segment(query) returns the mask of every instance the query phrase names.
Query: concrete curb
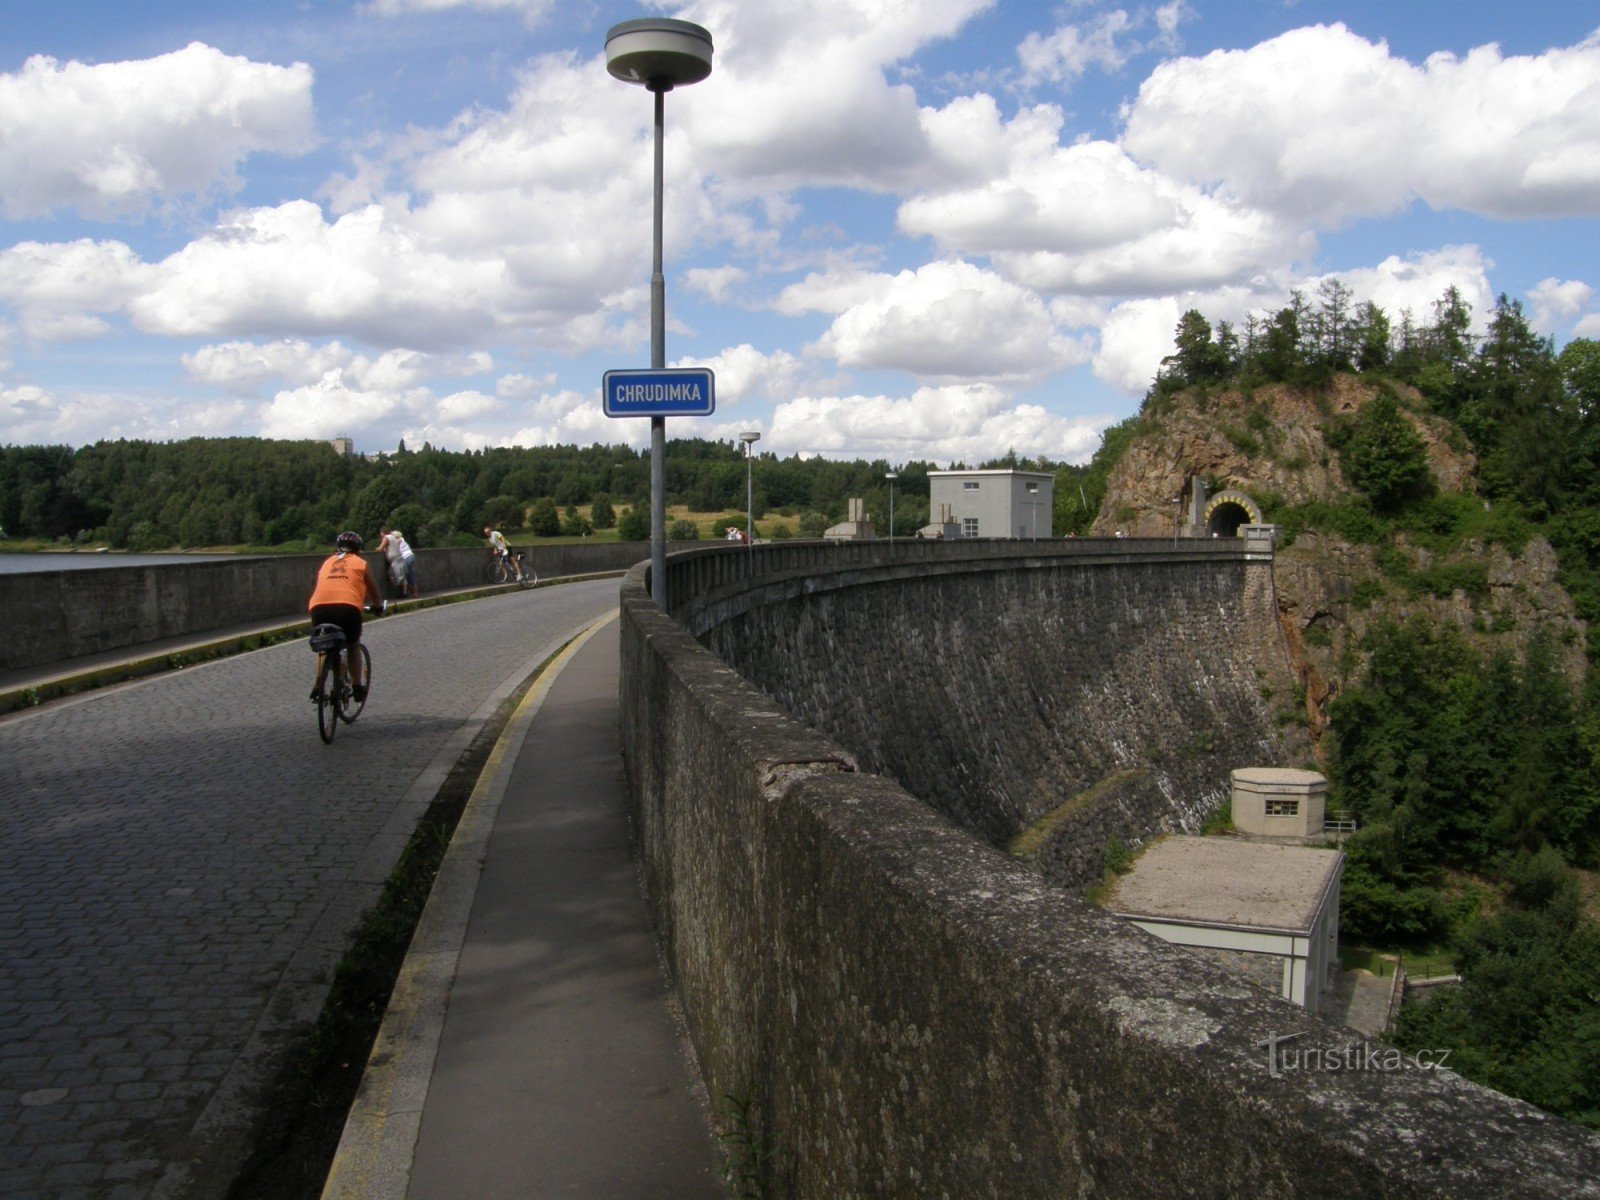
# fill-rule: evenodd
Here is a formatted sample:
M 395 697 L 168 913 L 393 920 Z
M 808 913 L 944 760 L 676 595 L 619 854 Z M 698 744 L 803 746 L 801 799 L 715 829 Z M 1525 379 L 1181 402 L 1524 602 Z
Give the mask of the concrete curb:
M 402 1200 L 408 1190 L 411 1168 L 449 998 L 496 816 L 529 726 L 566 665 L 596 632 L 618 616 L 614 613 L 577 631 L 521 702 L 491 752 L 453 836 L 398 977 L 322 1192 L 322 1200 Z

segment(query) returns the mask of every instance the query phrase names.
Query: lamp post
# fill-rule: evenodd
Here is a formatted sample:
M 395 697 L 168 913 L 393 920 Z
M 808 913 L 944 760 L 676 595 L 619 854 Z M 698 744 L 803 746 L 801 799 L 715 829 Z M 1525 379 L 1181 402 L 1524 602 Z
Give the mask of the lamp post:
M 701 81 L 711 74 L 713 45 L 710 33 L 701 26 L 677 19 L 647 18 L 623 22 L 612 27 L 606 36 L 607 71 L 616 79 L 642 85 L 654 95 L 654 193 L 652 239 L 651 313 L 651 368 L 665 368 L 665 284 L 662 261 L 664 170 L 664 95 L 669 90 Z M 651 533 L 652 593 L 660 607 L 667 607 L 667 582 L 665 566 L 665 416 L 651 416 Z
M 761 435 L 759 431 L 744 431 L 739 434 L 740 440 L 745 444 L 747 464 L 747 543 L 752 550 L 754 542 L 753 509 L 753 444 L 759 440 Z
M 889 483 L 889 537 L 892 543 L 894 537 L 894 483 L 898 476 L 898 472 L 890 471 L 885 476 Z

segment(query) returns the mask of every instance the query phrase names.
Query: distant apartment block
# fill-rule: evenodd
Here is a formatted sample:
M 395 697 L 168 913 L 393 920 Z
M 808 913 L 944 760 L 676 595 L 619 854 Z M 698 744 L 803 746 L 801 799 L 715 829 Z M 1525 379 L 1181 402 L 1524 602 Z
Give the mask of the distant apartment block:
M 930 471 L 930 513 L 947 513 L 962 538 L 1044 538 L 1051 537 L 1054 477 L 1051 473 L 1006 469 Z

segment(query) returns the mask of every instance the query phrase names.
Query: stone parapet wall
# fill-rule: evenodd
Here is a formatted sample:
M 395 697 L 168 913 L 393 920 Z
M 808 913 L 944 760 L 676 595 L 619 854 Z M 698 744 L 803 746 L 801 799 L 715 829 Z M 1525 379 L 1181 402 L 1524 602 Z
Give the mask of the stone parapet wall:
M 770 1149 L 761 1169 L 763 1194 L 776 1197 L 1297 1197 L 1600 1197 L 1600 1139 L 1444 1071 L 1363 1069 L 1358 1036 L 1251 987 L 1226 970 L 1106 915 L 955 824 L 890 779 L 866 772 L 853 752 L 795 718 L 694 639 L 726 619 L 803 597 L 914 583 L 915 568 L 952 574 L 1066 568 L 1061 555 L 981 554 L 976 546 L 905 557 L 879 546 L 791 547 L 776 553 L 694 552 L 670 563 L 674 617 L 650 602 L 642 565 L 622 585 L 622 737 L 647 890 L 709 1094 L 748 1106 L 752 1136 Z M 1187 558 L 1195 571 L 1238 572 L 1239 555 Z M 1106 550 L 1139 578 L 1138 552 L 1120 545 Z M 832 657 L 870 656 L 874 647 L 835 642 Z M 1266 1045 L 1277 1045 L 1283 1069 L 1273 1070 Z
M 292 619 L 304 612 L 316 570 L 327 554 L 258 557 L 136 566 L 0 574 L 0 673 L 278 617 Z M 647 543 L 597 543 L 538 546 L 527 550 L 529 561 L 545 577 L 624 570 L 648 556 Z M 417 575 L 423 593 L 483 584 L 486 552 L 479 548 L 418 550 Z M 381 561 L 369 553 L 366 560 L 381 575 Z

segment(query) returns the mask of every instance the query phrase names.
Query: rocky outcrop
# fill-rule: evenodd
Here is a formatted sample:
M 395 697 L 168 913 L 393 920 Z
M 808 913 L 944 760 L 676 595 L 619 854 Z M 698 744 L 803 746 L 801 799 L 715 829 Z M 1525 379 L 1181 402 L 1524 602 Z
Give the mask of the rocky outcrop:
M 1533 538 L 1515 551 L 1501 545 L 1468 540 L 1443 555 L 1402 534 L 1395 538 L 1386 574 L 1374 546 L 1353 543 L 1327 531 L 1305 532 L 1279 548 L 1274 573 L 1280 622 L 1303 691 L 1308 728 L 1316 739 L 1326 727 L 1328 703 L 1364 665 L 1363 640 L 1377 621 L 1421 614 L 1436 623 L 1453 623 L 1482 648 L 1521 651 L 1539 628 L 1552 630 L 1574 681 L 1582 676 L 1586 628 L 1556 578 L 1556 557 L 1544 539 Z M 1200 479 L 1212 495 L 1226 488 L 1242 491 L 1270 510 L 1316 502 L 1346 502 L 1352 491 L 1326 434 L 1334 421 L 1354 415 L 1380 394 L 1377 385 L 1341 375 L 1322 393 L 1277 386 L 1246 392 L 1182 393 L 1164 400 L 1111 473 L 1093 533 L 1170 537 L 1187 521 L 1189 482 Z M 1425 447 L 1429 469 L 1438 491 L 1474 496 L 1476 462 L 1449 421 L 1407 409 L 1406 415 Z M 1396 578 L 1397 568 L 1417 575 L 1454 565 L 1470 565 L 1473 585 L 1438 594 L 1439 584 L 1420 589 Z M 1411 406 L 1422 402 L 1412 390 L 1389 384 Z

